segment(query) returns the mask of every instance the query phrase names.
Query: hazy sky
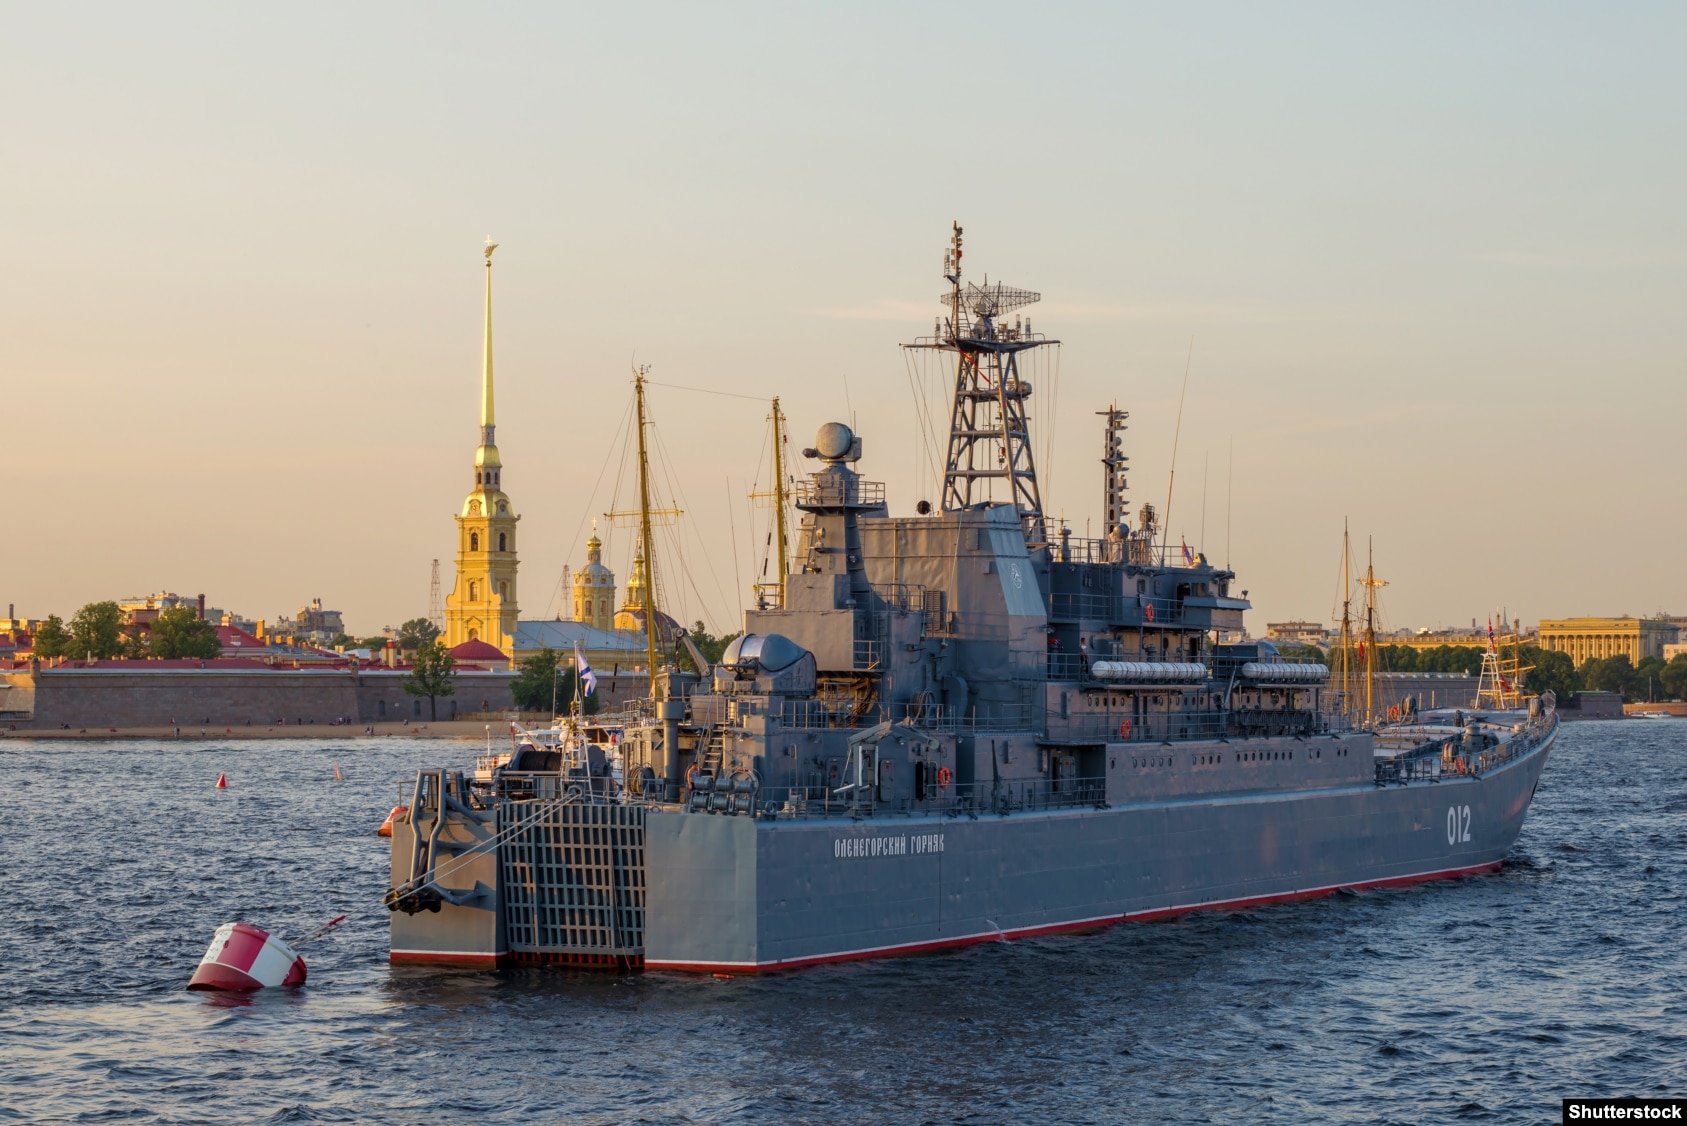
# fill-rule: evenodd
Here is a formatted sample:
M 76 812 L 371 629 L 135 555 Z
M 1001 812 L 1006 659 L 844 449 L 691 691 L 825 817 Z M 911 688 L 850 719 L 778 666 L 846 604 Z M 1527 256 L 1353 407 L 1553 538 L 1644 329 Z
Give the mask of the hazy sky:
M 1227 463 L 1235 446 L 1228 555 L 1257 606 L 1249 622 L 1329 615 L 1336 599 L 1342 519 L 1374 539 L 1391 625 L 1459 624 L 1504 606 L 1525 619 L 1588 613 L 1685 612 L 1687 192 L 1687 9 L 1679 5 L 591 5 L 0 5 L 0 231 L 11 265 L 0 277 L 0 397 L 8 472 L 0 534 L 0 601 L 34 616 L 164 587 L 268 619 L 318 595 L 361 634 L 426 612 L 430 560 L 449 561 L 476 438 L 483 237 L 497 239 L 498 439 L 521 524 L 522 615 L 555 615 L 560 568 L 581 562 L 591 514 L 611 508 L 634 358 L 663 383 L 783 398 L 799 450 L 823 421 L 854 416 L 865 442 L 864 474 L 888 482 L 893 512 L 932 497 L 901 343 L 931 329 L 950 220 L 966 226 L 968 270 L 1042 292 L 1035 326 L 1062 340 L 1058 386 L 1045 374 L 1030 409 L 1054 434 L 1039 455 L 1047 507 L 1082 532 L 1100 509 L 1098 410 L 1114 399 L 1132 412 L 1133 501 L 1164 504 L 1179 382 L 1194 342 L 1170 528 L 1199 544 L 1225 558 Z M 655 387 L 651 409 L 682 502 L 687 579 L 667 583 L 675 613 L 730 627 L 760 554 L 745 495 L 764 455 L 764 403 Z M 624 583 L 632 535 L 619 530 L 608 560 Z

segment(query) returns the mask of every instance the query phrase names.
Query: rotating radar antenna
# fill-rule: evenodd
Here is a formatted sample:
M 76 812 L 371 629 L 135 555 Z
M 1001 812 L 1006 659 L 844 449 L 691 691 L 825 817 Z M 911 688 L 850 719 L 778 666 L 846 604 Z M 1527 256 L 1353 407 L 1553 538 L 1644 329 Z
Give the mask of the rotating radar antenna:
M 1033 390 L 1029 381 L 1020 377 L 1019 353 L 1060 343 L 1033 333 L 1030 319 L 1016 316 L 1010 325 L 1007 316 L 1040 300 L 1040 294 L 998 283 L 962 280 L 963 230 L 957 221 L 944 260 L 944 275 L 951 288 L 940 297 L 949 315 L 939 318 L 931 335 L 903 347 L 948 352 L 956 356 L 951 419 L 945 464 L 942 509 L 952 511 L 980 507 L 1006 499 L 1016 506 L 1029 546 L 1034 550 L 1049 543 L 1030 439 L 1026 403 Z

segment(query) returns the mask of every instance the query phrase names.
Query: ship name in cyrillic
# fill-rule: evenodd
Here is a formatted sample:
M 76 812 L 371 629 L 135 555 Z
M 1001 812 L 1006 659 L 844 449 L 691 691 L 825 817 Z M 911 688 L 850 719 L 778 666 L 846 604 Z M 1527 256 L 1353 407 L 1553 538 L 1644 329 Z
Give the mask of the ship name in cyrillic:
M 865 858 L 930 854 L 944 852 L 944 833 L 939 833 L 906 835 L 838 838 L 834 840 L 834 857 L 842 859 Z

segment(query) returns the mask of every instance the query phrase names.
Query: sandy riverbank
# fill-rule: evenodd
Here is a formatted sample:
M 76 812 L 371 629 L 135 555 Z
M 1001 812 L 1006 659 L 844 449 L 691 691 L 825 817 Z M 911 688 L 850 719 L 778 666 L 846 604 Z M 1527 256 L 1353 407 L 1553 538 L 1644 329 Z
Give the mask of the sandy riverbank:
M 495 740 L 504 741 L 508 730 L 506 720 L 453 720 L 410 724 L 334 725 L 329 724 L 226 726 L 184 725 L 180 727 L 132 727 L 67 729 L 36 728 L 22 724 L 0 723 L 0 739 L 54 738 L 89 739 L 179 739 L 183 740 L 278 739 L 343 739 L 396 736 L 469 740 L 485 740 L 489 728 Z

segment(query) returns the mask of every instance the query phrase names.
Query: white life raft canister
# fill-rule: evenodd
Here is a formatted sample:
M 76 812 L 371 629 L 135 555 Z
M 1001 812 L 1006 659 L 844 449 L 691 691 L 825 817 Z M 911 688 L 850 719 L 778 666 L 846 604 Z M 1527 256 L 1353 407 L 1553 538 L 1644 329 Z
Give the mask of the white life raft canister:
M 190 990 L 253 991 L 270 987 L 303 985 L 306 979 L 306 966 L 303 960 L 286 942 L 258 927 L 243 923 L 229 923 L 218 927 L 208 949 L 186 988 Z

